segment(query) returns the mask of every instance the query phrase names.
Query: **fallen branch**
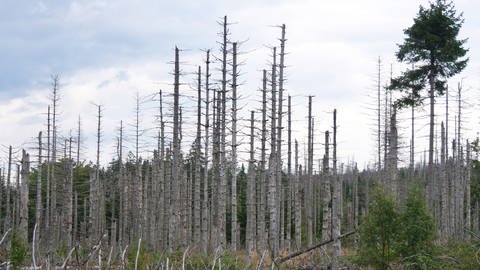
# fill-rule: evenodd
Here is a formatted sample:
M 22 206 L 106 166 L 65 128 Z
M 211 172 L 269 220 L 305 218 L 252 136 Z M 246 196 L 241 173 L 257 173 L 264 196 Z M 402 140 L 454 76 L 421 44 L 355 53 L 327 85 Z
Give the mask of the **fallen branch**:
M 139 255 L 141 244 L 142 239 L 140 237 L 139 239 L 137 249 L 135 261 L 135 268 L 133 269 L 137 270 L 138 268 L 137 269 L 138 265 L 138 261 Z
M 479 240 L 480 240 L 480 236 L 475 233 L 472 231 L 466 228 L 464 228 L 465 231 L 469 233 L 473 236 Z
M 330 243 L 334 242 L 334 239 L 330 239 L 315 245 L 303 250 L 295 252 L 290 254 L 285 257 L 275 259 L 274 261 L 277 263 L 282 263 L 298 256 L 311 251 L 318 248 Z M 347 233 L 346 233 L 339 236 L 338 239 L 339 239 L 352 235 L 352 234 L 356 233 L 356 231 L 352 231 Z
M 76 248 L 77 247 L 73 247 L 69 252 L 62 265 L 56 269 L 67 269 L 67 265 L 68 261 L 70 258 L 73 252 Z
M 97 245 L 94 245 L 91 249 L 89 253 L 86 258 L 82 261 L 81 266 L 83 266 L 88 263 L 88 262 L 93 255 L 99 250 L 102 244 L 102 240 L 108 235 L 106 234 L 104 234 L 99 240 Z
M 35 255 L 36 250 L 35 249 L 35 243 L 36 235 L 37 223 L 35 223 L 34 230 L 33 229 L 32 246 L 32 259 L 33 269 L 37 269 L 37 267 Z
M 2 244 L 8 234 L 11 230 L 11 228 L 7 230 L 0 241 L 0 246 Z
M 189 249 L 189 247 L 187 247 L 183 254 L 182 261 L 182 270 L 185 270 L 185 260 L 187 253 Z

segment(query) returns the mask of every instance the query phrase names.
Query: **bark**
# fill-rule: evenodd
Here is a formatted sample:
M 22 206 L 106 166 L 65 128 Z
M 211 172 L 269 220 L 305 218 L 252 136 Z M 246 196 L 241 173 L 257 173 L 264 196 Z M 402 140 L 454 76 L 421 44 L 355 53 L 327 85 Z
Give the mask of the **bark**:
M 337 113 L 336 108 L 333 113 L 333 151 L 332 155 L 333 163 L 332 170 L 333 168 L 333 176 L 334 186 L 332 206 L 333 219 L 332 222 L 332 230 L 334 243 L 333 244 L 333 252 L 332 269 L 336 270 L 339 266 L 339 260 L 341 252 L 341 244 L 340 240 L 341 230 L 341 214 L 342 204 L 341 206 L 342 186 L 341 179 L 337 173 L 337 122 Z
M 58 93 L 59 87 L 59 79 L 58 74 L 51 79 L 53 80 L 52 84 L 53 88 L 52 90 L 53 94 L 52 101 L 53 105 L 52 122 L 52 138 L 50 167 L 50 196 L 51 194 L 50 203 L 50 223 L 52 226 L 50 233 L 51 238 L 49 247 L 54 248 L 56 245 L 59 236 L 58 225 L 60 223 L 58 219 L 59 213 L 57 213 L 57 181 L 56 176 L 55 165 L 57 157 L 57 107 L 59 99 Z
M 211 51 L 207 50 L 206 60 L 205 83 L 205 140 L 204 178 L 203 187 L 203 194 L 202 217 L 202 241 L 201 239 L 202 247 L 202 252 L 207 253 L 209 240 L 208 234 L 209 226 L 209 194 L 208 196 L 209 180 L 208 166 L 209 162 L 209 128 L 210 130 L 209 122 L 210 118 L 209 111 L 209 80 L 210 76 L 209 72 L 210 56 L 210 52 Z
M 232 150 L 231 173 L 232 178 L 231 187 L 231 204 L 232 208 L 231 227 L 231 247 L 233 251 L 236 251 L 237 247 L 238 228 L 237 219 L 237 171 L 236 173 L 237 165 L 237 75 L 237 43 L 233 42 L 233 48 L 232 81 L 232 139 L 231 146 Z
M 280 247 L 283 249 L 285 246 L 284 240 L 285 238 L 284 233 L 285 235 L 285 206 L 284 208 L 285 192 L 284 185 L 282 179 L 282 135 L 283 103 L 284 82 L 285 42 L 285 24 L 282 24 L 281 28 L 281 32 L 279 61 L 278 88 L 278 112 L 277 120 L 276 147 L 277 147 L 275 155 L 277 159 L 276 164 L 276 173 L 278 193 L 277 200 L 277 205 L 279 205 L 279 211 L 277 211 L 277 219 L 279 220 L 280 238 Z
M 277 205 L 277 200 L 276 196 L 278 196 L 277 187 L 277 176 L 276 163 L 277 159 L 276 154 L 276 100 L 277 93 L 276 84 L 276 49 L 274 46 L 273 51 L 273 61 L 271 79 L 272 104 L 271 111 L 271 132 L 270 151 L 269 166 L 268 189 L 268 196 L 269 222 L 269 244 L 270 250 L 274 257 L 278 254 L 279 246 L 278 216 L 277 213 L 278 210 Z
M 201 68 L 199 65 L 198 70 L 198 74 L 197 97 L 197 129 L 196 133 L 195 154 L 195 169 L 194 192 L 194 201 L 193 208 L 194 206 L 193 215 L 194 215 L 193 222 L 193 227 L 194 231 L 193 238 L 195 247 L 198 248 L 200 247 L 201 239 L 200 240 L 201 228 L 200 220 L 201 214 L 200 210 L 201 205 L 200 196 L 201 188 L 200 184 L 201 180 L 201 166 L 200 162 L 201 150 Z
M 23 149 L 22 153 L 21 168 L 21 179 L 20 194 L 19 217 L 19 228 L 20 236 L 24 243 L 28 243 L 28 210 L 29 190 L 28 185 L 30 174 L 30 159 L 28 154 Z
M 471 172 L 471 149 L 469 143 L 467 139 L 466 146 L 466 162 L 465 189 L 465 196 L 466 216 L 464 225 L 466 229 L 471 230 L 472 228 L 471 223 L 471 193 L 470 195 L 471 189 L 470 184 Z M 469 238 L 469 234 L 466 234 L 467 241 Z
M 378 70 L 377 91 L 377 138 L 378 164 L 378 171 L 380 171 L 382 167 L 381 158 L 381 60 L 379 56 L 378 63 Z
M 174 94 L 173 117 L 173 154 L 172 175 L 171 184 L 172 182 L 171 212 L 171 216 L 169 222 L 169 232 L 171 234 L 169 241 L 169 248 L 171 249 L 176 247 L 180 239 L 178 239 L 178 227 L 180 220 L 180 201 L 179 194 L 180 196 L 179 184 L 181 180 L 180 168 L 181 164 L 180 147 L 180 137 L 179 130 L 180 122 L 179 117 L 180 113 L 179 104 L 179 77 L 180 73 L 179 68 L 179 52 L 178 48 L 175 48 L 175 58 L 174 81 Z
M 37 169 L 36 190 L 36 202 L 35 219 L 35 223 L 38 228 L 42 228 L 42 189 L 41 185 L 42 177 L 42 132 L 40 131 L 38 135 L 38 165 Z M 35 238 L 32 240 L 37 244 L 40 238 L 40 234 L 39 231 L 36 231 Z
M 4 232 L 5 232 L 10 229 L 11 229 L 12 224 L 11 223 L 11 186 L 10 182 L 11 176 L 12 156 L 12 146 L 9 146 L 8 165 L 7 173 L 7 177 L 5 182 L 6 192 L 6 208 L 5 213 L 4 228 Z
M 330 225 L 331 219 L 330 220 L 331 214 L 329 206 L 331 201 L 330 180 L 329 156 L 329 131 L 325 131 L 325 154 L 323 160 L 323 200 L 323 210 L 322 233 L 322 239 L 323 241 L 327 240 L 331 238 L 331 229 Z
M 307 200 L 306 207 L 305 212 L 306 210 L 307 226 L 307 245 L 310 246 L 313 244 L 313 214 L 314 209 L 313 202 L 313 181 L 312 177 L 313 165 L 313 158 L 312 139 L 313 135 L 312 118 L 312 96 L 309 96 L 308 105 L 308 131 L 307 154 L 307 188 L 306 193 Z
M 293 192 L 292 185 L 293 187 L 292 174 L 291 165 L 292 165 L 291 132 L 291 97 L 289 94 L 288 99 L 288 116 L 287 122 L 288 120 L 287 151 L 287 182 L 286 189 L 287 187 L 286 193 L 287 197 L 286 198 L 287 203 L 286 220 L 287 224 L 286 229 L 286 250 L 290 250 L 291 243 L 292 227 L 292 201 L 294 197 Z
M 299 160 L 298 151 L 298 143 L 296 139 L 295 142 L 295 238 L 296 248 L 297 250 L 301 248 L 302 247 L 301 242 L 302 225 L 301 206 L 301 202 L 302 192 L 300 184 L 300 176 L 301 168 L 299 168 L 298 158 Z
M 220 125 L 221 123 L 220 134 L 220 160 L 219 173 L 220 177 L 219 194 L 219 240 L 218 244 L 223 248 L 226 248 L 226 211 L 227 189 L 226 164 L 226 152 L 225 148 L 226 144 L 226 105 L 227 101 L 226 97 L 227 87 L 227 35 L 227 16 L 224 16 L 223 29 L 223 40 L 221 48 L 222 52 L 222 66 L 221 73 L 222 71 L 221 90 L 221 114 L 217 116 L 221 118 Z
M 267 93 L 267 74 L 266 70 L 263 70 L 263 74 L 262 101 L 262 119 L 261 142 L 261 149 L 260 172 L 261 174 L 259 183 L 257 187 L 258 208 L 257 211 L 257 249 L 260 251 L 264 250 L 266 241 L 265 240 L 265 212 L 266 196 L 265 192 L 266 190 L 266 182 L 267 178 L 266 171 L 266 157 L 267 115 L 267 101 L 266 97 Z
M 247 213 L 246 242 L 246 247 L 248 254 L 252 254 L 255 249 L 255 242 L 256 236 L 255 229 L 256 219 L 255 202 L 256 198 L 255 193 L 255 177 L 256 179 L 254 163 L 255 162 L 254 155 L 254 111 L 251 112 L 250 129 L 250 156 L 248 168 L 247 191 Z

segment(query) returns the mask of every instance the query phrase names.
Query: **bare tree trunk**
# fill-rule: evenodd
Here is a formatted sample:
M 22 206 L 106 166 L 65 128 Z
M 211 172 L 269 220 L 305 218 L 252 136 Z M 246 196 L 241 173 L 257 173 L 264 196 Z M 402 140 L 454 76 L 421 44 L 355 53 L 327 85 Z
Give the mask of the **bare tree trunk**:
M 4 229 L 3 231 L 5 232 L 10 229 L 11 229 L 12 224 L 11 223 L 11 186 L 10 181 L 11 175 L 12 155 L 12 146 L 9 146 L 8 165 L 7 173 L 7 177 L 5 182 L 6 190 L 6 210 L 4 225 Z
M 329 157 L 329 131 L 325 131 L 325 154 L 323 160 L 323 173 L 324 177 L 323 182 L 323 210 L 322 233 L 322 241 L 325 241 L 331 239 L 331 229 L 330 225 L 331 219 L 330 221 L 331 213 L 329 208 L 330 200 L 331 202 L 330 180 Z
M 202 252 L 207 253 L 209 240 L 208 234 L 209 224 L 209 198 L 208 191 L 209 183 L 208 178 L 209 148 L 209 128 L 210 130 L 209 121 L 209 86 L 209 80 L 210 76 L 209 72 L 210 56 L 210 52 L 211 51 L 207 50 L 206 61 L 205 84 L 205 144 L 204 177 L 203 193 L 202 224 L 202 237 L 201 241 L 202 245 Z
M 310 246 L 313 244 L 313 207 L 314 209 L 313 202 L 313 182 L 312 178 L 313 164 L 313 152 L 312 145 L 313 129 L 312 124 L 313 126 L 312 115 L 312 96 L 309 96 L 308 107 L 308 134 L 307 151 L 308 155 L 307 168 L 307 204 L 305 205 L 309 207 L 305 209 L 307 217 L 307 245 Z
M 266 181 L 267 177 L 266 172 L 266 150 L 267 122 L 267 101 L 266 97 L 267 91 L 267 71 L 263 69 L 263 75 L 262 79 L 263 83 L 262 92 L 262 119 L 261 142 L 261 149 L 260 172 L 261 174 L 259 183 L 257 187 L 257 197 L 258 201 L 257 206 L 257 249 L 260 251 L 264 250 L 265 246 L 265 214 L 266 192 L 265 194 L 266 186 Z
M 200 216 L 201 216 L 200 210 L 201 205 L 200 196 L 201 188 L 200 184 L 201 180 L 201 166 L 200 162 L 201 150 L 201 68 L 199 65 L 198 70 L 198 74 L 197 97 L 197 126 L 195 148 L 195 170 L 194 193 L 194 205 L 193 203 L 194 211 L 193 225 L 194 229 L 194 245 L 196 249 L 200 247 L 201 240 L 200 236 L 201 232 Z
M 68 248 L 72 246 L 72 226 L 73 204 L 73 170 L 72 147 L 72 138 L 70 137 L 68 141 L 69 145 L 69 153 L 68 158 L 66 161 L 66 174 L 65 181 L 66 179 L 65 188 L 65 193 L 66 201 L 64 201 L 65 205 L 64 227 L 65 237 L 65 242 Z
M 23 149 L 22 153 L 21 168 L 21 185 L 20 190 L 19 221 L 19 226 L 20 236 L 24 242 L 24 243 L 28 243 L 28 211 L 29 191 L 28 184 L 30 176 L 30 159 L 28 154 Z
M 291 167 L 292 163 L 291 134 L 291 97 L 289 94 L 288 99 L 288 131 L 287 146 L 288 150 L 287 157 L 287 186 L 286 184 L 287 189 L 286 193 L 287 195 L 286 199 L 287 203 L 286 220 L 287 220 L 286 239 L 286 249 L 289 250 L 291 249 L 292 222 L 292 201 L 294 197 L 292 188 L 293 184 L 292 179 L 292 171 Z
M 59 229 L 59 223 L 57 209 L 57 182 L 55 170 L 56 157 L 57 153 L 57 107 L 59 99 L 58 93 L 59 87 L 59 78 L 57 74 L 52 78 L 53 94 L 53 98 L 52 131 L 52 143 L 51 147 L 52 151 L 51 154 L 50 167 L 51 165 L 50 174 L 51 195 L 50 206 L 50 216 L 51 214 L 50 223 L 52 226 L 50 233 L 51 238 L 49 247 L 54 249 L 57 244 Z
M 440 170 L 441 168 L 439 180 L 441 184 L 441 217 L 442 221 L 440 225 L 442 240 L 446 240 L 448 234 L 447 229 L 448 231 L 448 208 L 447 203 L 448 183 L 448 179 L 446 171 L 446 151 L 446 147 L 444 123 L 442 121 L 441 126 L 441 159 Z
M 382 167 L 381 160 L 381 60 L 379 56 L 378 63 L 378 71 L 377 92 L 377 130 L 378 158 L 378 171 L 380 171 Z
M 226 153 L 225 149 L 226 141 L 226 107 L 227 77 L 226 79 L 227 71 L 227 16 L 224 16 L 223 29 L 223 42 L 221 47 L 222 51 L 222 59 L 221 102 L 221 115 L 216 116 L 221 118 L 220 125 L 221 123 L 220 134 L 220 170 L 219 203 L 219 244 L 222 248 L 226 248 L 226 211 L 227 189 L 226 164 Z
M 278 99 L 278 105 L 277 130 L 276 137 L 277 141 L 276 146 L 277 147 L 275 155 L 277 159 L 276 164 L 275 162 L 276 167 L 277 189 L 278 190 L 277 203 L 279 207 L 277 211 L 277 218 L 279 222 L 280 236 L 280 246 L 283 250 L 285 247 L 285 235 L 285 224 L 284 220 L 285 214 L 284 200 L 285 195 L 285 191 L 282 179 L 282 132 L 283 102 L 284 80 L 284 75 L 285 41 L 285 24 L 282 24 L 281 28 L 282 30 L 280 42 L 279 66 Z
M 433 188 L 435 186 L 434 171 L 434 126 L 435 122 L 434 117 L 435 117 L 434 113 L 435 91 L 435 79 L 434 75 L 430 75 L 429 78 L 430 87 L 429 94 L 430 105 L 429 128 L 429 147 L 428 154 L 429 152 L 428 168 L 428 173 L 427 194 L 430 194 L 428 198 L 430 209 L 433 209 L 433 203 L 434 199 Z
M 333 190 L 332 210 L 333 216 L 332 229 L 334 242 L 333 245 L 333 252 L 332 269 L 334 270 L 338 269 L 339 265 L 339 260 L 341 253 L 341 243 L 340 239 L 341 231 L 341 207 L 342 185 L 341 180 L 337 173 L 337 139 L 336 141 L 337 133 L 337 113 L 336 108 L 333 112 L 333 153 L 332 157 L 333 161 L 333 179 L 334 183 Z
M 465 195 L 466 217 L 464 225 L 468 230 L 472 230 L 471 221 L 471 186 L 470 188 L 471 182 L 470 183 L 471 173 L 471 149 L 469 143 L 467 139 L 466 146 L 466 160 L 465 189 Z M 465 233 L 467 241 L 470 237 L 470 234 L 468 233 L 466 235 Z
M 232 148 L 231 175 L 232 175 L 231 190 L 231 203 L 232 207 L 231 222 L 231 247 L 233 251 L 236 251 L 237 247 L 238 228 L 237 219 L 237 171 L 236 173 L 237 165 L 237 79 L 238 75 L 237 70 L 237 43 L 235 42 L 232 44 L 233 48 L 232 78 L 232 140 L 231 144 Z
M 302 191 L 300 185 L 300 173 L 301 169 L 299 168 L 298 159 L 298 143 L 296 139 L 295 142 L 295 236 L 296 250 L 300 250 L 302 246 L 301 243 L 302 222 L 301 213 L 301 201 Z
M 50 185 L 51 187 L 50 178 L 51 167 L 50 158 L 50 140 L 51 136 L 50 113 L 50 106 L 48 106 L 47 119 L 47 156 L 46 160 L 47 164 L 46 183 L 46 187 L 45 214 L 44 218 L 45 222 L 44 235 L 45 233 L 45 242 L 48 246 L 50 243 L 51 236 L 50 223 L 51 218 L 50 211 L 50 189 L 51 191 Z
M 179 52 L 178 48 L 175 48 L 175 59 L 174 82 L 174 97 L 173 120 L 173 152 L 172 177 L 171 181 L 172 185 L 171 208 L 171 216 L 169 222 L 169 233 L 173 234 L 169 240 L 170 249 L 175 248 L 178 244 L 178 236 L 180 217 L 180 207 L 179 194 L 180 196 L 179 184 L 181 180 L 180 168 L 181 164 L 180 147 L 180 140 L 179 127 L 180 123 L 179 118 L 180 111 L 179 106 L 179 58 Z
M 270 153 L 269 166 L 268 198 L 269 218 L 270 219 L 269 226 L 269 245 L 272 253 L 274 257 L 278 255 L 279 246 L 278 248 L 279 238 L 278 229 L 277 200 L 276 196 L 278 196 L 276 161 L 277 161 L 276 152 L 276 97 L 277 93 L 276 84 L 276 46 L 273 49 L 273 59 L 271 84 L 272 88 L 271 129 Z
M 246 247 L 248 254 L 252 254 L 255 249 L 255 240 L 256 236 L 255 231 L 256 218 L 255 203 L 256 199 L 255 192 L 255 179 L 256 177 L 255 172 L 254 141 L 254 111 L 251 111 L 250 130 L 250 156 L 248 168 L 247 185 L 247 212 L 246 243 Z
M 42 175 L 42 132 L 40 131 L 38 135 L 38 165 L 37 169 L 36 190 L 36 204 L 35 219 L 35 223 L 38 228 L 42 228 L 41 224 L 42 220 L 42 191 L 41 187 Z M 36 231 L 35 238 L 35 239 L 31 240 L 38 244 L 39 238 L 40 240 L 40 235 L 39 231 Z

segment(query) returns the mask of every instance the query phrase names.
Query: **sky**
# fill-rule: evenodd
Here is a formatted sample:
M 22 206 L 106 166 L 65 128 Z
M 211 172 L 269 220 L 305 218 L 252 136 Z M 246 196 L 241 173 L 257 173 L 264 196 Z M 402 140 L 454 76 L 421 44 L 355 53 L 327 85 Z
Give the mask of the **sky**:
M 126 127 L 126 151 L 133 151 L 133 128 L 136 94 L 141 97 L 142 154 L 147 159 L 154 147 L 156 104 L 154 95 L 162 88 L 167 104 L 171 100 L 174 47 L 181 48 L 181 103 L 184 110 L 184 131 L 193 129 L 195 122 L 195 73 L 198 65 L 204 65 L 206 49 L 210 49 L 218 57 L 221 26 L 217 23 L 227 14 L 229 22 L 230 40 L 240 42 L 240 78 L 239 95 L 240 133 L 247 133 L 249 110 L 259 110 L 262 69 L 270 69 L 273 46 L 279 46 L 280 24 L 286 24 L 286 94 L 292 95 L 293 115 L 293 135 L 299 142 L 302 156 L 306 137 L 308 96 L 313 95 L 313 113 L 315 121 L 315 160 L 323 155 L 323 132 L 332 128 L 332 110 L 338 110 L 338 150 L 340 162 L 346 163 L 354 160 L 363 168 L 376 161 L 375 102 L 378 59 L 381 58 L 381 84 L 385 86 L 391 74 L 398 75 L 406 66 L 395 62 L 395 52 L 404 38 L 403 30 L 411 25 L 420 5 L 427 5 L 428 1 L 403 0 L 281 1 L 156 1 L 152 0 L 132 1 L 123 0 L 75 1 L 52 0 L 46 1 L 2 0 L 0 11 L 0 125 L 4 128 L 0 134 L 0 167 L 4 167 L 8 145 L 13 145 L 17 157 L 21 148 L 34 152 L 37 133 L 46 130 L 47 110 L 51 96 L 51 75 L 60 75 L 59 132 L 65 139 L 75 134 L 80 116 L 83 144 L 80 158 L 95 161 L 96 104 L 102 105 L 102 162 L 106 163 L 114 157 L 116 138 L 121 119 Z M 480 85 L 480 19 L 476 13 L 480 8 L 479 1 L 458 0 L 454 3 L 465 19 L 459 38 L 468 38 L 470 64 L 462 73 L 450 80 L 452 103 L 456 98 L 457 83 L 462 82 L 465 121 L 464 138 L 474 138 L 479 130 L 478 101 Z M 416 142 L 417 156 L 421 158 L 427 142 L 426 108 L 417 108 Z M 407 161 L 410 129 L 407 111 L 399 114 L 401 149 L 400 161 Z M 186 132 L 182 149 L 187 152 L 194 132 Z M 219 79 L 219 62 L 212 64 L 214 81 Z M 445 101 L 440 98 L 437 103 L 439 118 Z M 247 138 L 242 136 L 240 150 L 246 151 Z M 455 109 L 452 109 L 450 120 L 453 127 Z M 167 120 L 172 106 L 166 104 Z

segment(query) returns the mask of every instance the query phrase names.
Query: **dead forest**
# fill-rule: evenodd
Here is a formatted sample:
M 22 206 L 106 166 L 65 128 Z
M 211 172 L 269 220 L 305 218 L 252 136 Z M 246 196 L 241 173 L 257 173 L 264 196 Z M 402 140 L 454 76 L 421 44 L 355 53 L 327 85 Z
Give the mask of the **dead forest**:
M 446 115 L 437 115 L 438 129 L 432 163 L 427 163 L 427 158 L 416 160 L 413 106 L 411 113 L 411 135 L 408 149 L 401 148 L 398 130 L 398 113 L 390 91 L 380 83 L 380 69 L 375 98 L 375 140 L 377 147 L 375 164 L 362 169 L 353 161 L 340 160 L 337 156 L 338 115 L 343 109 L 328 108 L 331 129 L 314 133 L 315 116 L 311 114 L 316 97 L 292 97 L 286 89 L 285 69 L 288 65 L 287 43 L 287 29 L 284 24 L 272 29 L 278 32 L 278 38 L 259 82 L 258 106 L 246 107 L 238 102 L 242 92 L 239 67 L 243 60 L 239 57 L 241 42 L 230 41 L 229 24 L 225 16 L 220 24 L 219 49 L 204 51 L 204 63 L 199 63 L 196 74 L 181 74 L 182 51 L 176 47 L 173 54 L 172 88 L 153 91 L 151 104 L 157 109 L 155 132 L 155 149 L 148 149 L 151 158 L 142 158 L 140 118 L 140 97 L 136 99 L 136 121 L 132 126 L 120 121 L 116 143 L 116 154 L 107 165 L 102 163 L 103 141 L 113 139 L 102 137 L 103 105 L 96 105 L 96 157 L 80 158 L 82 123 L 79 117 L 77 132 L 69 134 L 58 127 L 59 108 L 63 107 L 58 93 L 62 91 L 60 76 L 52 76 L 51 103 L 46 109 L 45 130 L 35 131 L 37 146 L 28 150 L 9 146 L 7 163 L 0 170 L 0 268 L 14 264 L 9 255 L 15 246 L 24 248 L 25 260 L 20 264 L 35 269 L 78 269 L 120 269 L 196 269 L 187 263 L 189 254 L 203 254 L 211 256 L 204 268 L 221 269 L 223 253 L 246 254 L 251 267 L 258 269 L 287 262 L 286 256 L 305 255 L 303 251 L 322 243 L 317 250 L 325 258 L 325 264 L 337 270 L 343 263 L 341 257 L 359 245 L 358 227 L 367 213 L 374 190 L 380 188 L 393 195 L 400 208 L 404 207 L 409 186 L 417 184 L 423 189 L 429 210 L 434 220 L 439 243 L 451 240 L 468 241 L 480 231 L 480 199 L 477 181 L 480 175 L 476 166 L 479 144 L 463 136 L 461 86 L 454 90 L 459 98 L 446 104 Z M 193 128 L 185 128 L 186 117 L 182 105 L 185 75 L 195 79 L 196 84 L 194 100 L 195 114 L 187 116 Z M 305 138 L 293 138 L 292 98 L 307 107 Z M 134 129 L 135 149 L 129 149 L 124 145 L 126 129 Z M 162 255 L 150 260 L 151 265 L 140 264 L 145 251 Z M 399 162 L 400 151 L 405 151 L 410 158 L 407 162 Z M 454 111 L 455 123 L 449 123 L 449 111 Z M 174 260 L 174 252 L 180 252 L 180 259 Z

